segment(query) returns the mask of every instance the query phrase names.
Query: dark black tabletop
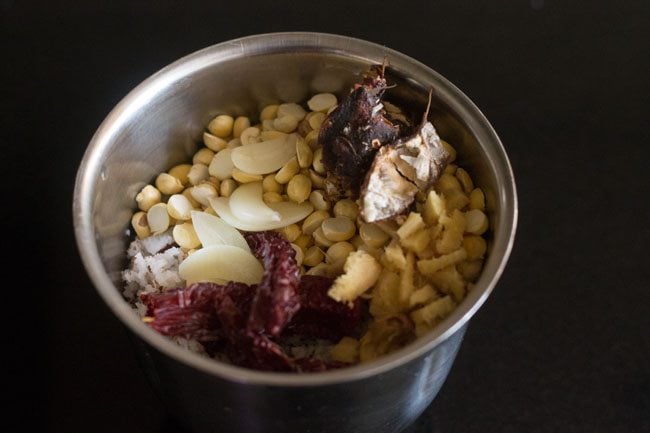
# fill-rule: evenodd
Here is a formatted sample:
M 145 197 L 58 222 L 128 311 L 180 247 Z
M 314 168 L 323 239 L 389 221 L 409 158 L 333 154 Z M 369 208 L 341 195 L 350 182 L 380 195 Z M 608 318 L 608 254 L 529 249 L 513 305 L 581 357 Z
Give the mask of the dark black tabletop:
M 436 400 L 409 432 L 650 432 L 650 195 L 648 113 L 650 58 L 650 3 L 643 1 L 607 2 L 573 2 L 550 0 L 389 2 L 322 1 L 318 2 L 123 1 L 49 2 L 1 0 L 0 46 L 2 50 L 0 132 L 3 169 L 3 232 L 12 243 L 2 314 L 9 323 L 2 334 L 14 356 L 3 356 L 11 388 L 6 420 L 55 432 L 173 432 L 177 430 L 138 368 L 127 334 L 95 293 L 78 258 L 71 222 L 71 199 L 75 173 L 89 139 L 106 114 L 129 90 L 158 69 L 184 55 L 214 43 L 249 34 L 291 30 L 327 31 L 367 39 L 406 53 L 437 70 L 463 90 L 485 113 L 503 140 L 516 174 L 520 203 L 520 224 L 512 258 L 494 293 L 472 321 L 452 372 Z M 27 409 L 26 415 L 17 416 L 13 409 Z

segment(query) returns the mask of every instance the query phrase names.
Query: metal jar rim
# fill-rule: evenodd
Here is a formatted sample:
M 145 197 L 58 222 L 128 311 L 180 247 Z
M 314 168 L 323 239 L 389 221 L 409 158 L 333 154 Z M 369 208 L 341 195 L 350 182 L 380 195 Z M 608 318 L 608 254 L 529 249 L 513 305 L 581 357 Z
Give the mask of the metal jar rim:
M 112 311 L 132 332 L 165 355 L 197 370 L 235 382 L 258 385 L 292 387 L 320 386 L 354 381 L 385 373 L 425 354 L 463 327 L 486 300 L 503 271 L 512 249 L 518 216 L 516 190 L 513 172 L 503 147 L 496 133 L 479 109 L 457 88 L 434 70 L 403 54 L 380 45 L 363 40 L 331 34 L 304 32 L 290 32 L 254 35 L 217 44 L 188 55 L 167 66 L 144 81 L 133 90 L 111 111 L 90 141 L 77 174 L 73 202 L 73 213 L 75 234 L 83 263 L 97 291 Z M 191 73 L 218 62 L 254 54 L 289 52 L 298 50 L 334 53 L 377 63 L 388 57 L 393 65 L 404 68 L 417 81 L 417 76 L 436 82 L 436 92 L 444 97 L 477 134 L 478 143 L 491 141 L 498 150 L 497 155 L 489 155 L 501 168 L 507 190 L 498 192 L 507 205 L 500 213 L 501 222 L 494 233 L 494 243 L 490 255 L 501 258 L 495 262 L 486 261 L 481 279 L 458 307 L 429 333 L 403 348 L 369 363 L 336 370 L 310 374 L 280 373 L 256 371 L 222 363 L 184 349 L 150 328 L 136 316 L 106 272 L 96 245 L 92 213 L 95 179 L 100 175 L 102 157 L 108 152 L 111 140 L 132 112 L 143 105 L 166 83 L 174 82 Z

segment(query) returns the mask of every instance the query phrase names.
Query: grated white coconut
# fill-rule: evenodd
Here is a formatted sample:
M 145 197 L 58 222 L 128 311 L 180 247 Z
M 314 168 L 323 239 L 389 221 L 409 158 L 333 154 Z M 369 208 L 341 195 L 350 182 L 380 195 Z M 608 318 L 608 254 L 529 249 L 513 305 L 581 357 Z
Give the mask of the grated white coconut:
M 185 286 L 185 282 L 179 275 L 178 269 L 181 262 L 186 258 L 186 254 L 175 245 L 170 229 L 168 231 L 158 235 L 154 235 L 141 240 L 137 239 L 131 242 L 127 252 L 130 262 L 129 268 L 122 272 L 122 277 L 125 284 L 123 294 L 132 303 L 134 310 L 140 317 L 145 317 L 148 308 L 139 299 L 140 293 L 156 293 L 171 289 Z M 203 345 L 198 341 L 181 337 L 173 337 L 170 339 L 183 348 L 204 356 L 208 356 Z
M 143 240 L 136 240 L 131 243 L 127 252 L 130 262 L 129 268 L 123 271 L 122 278 L 125 283 L 123 294 L 128 300 L 135 301 L 140 293 L 147 293 L 158 292 L 179 287 L 184 287 L 185 283 L 178 273 L 178 268 L 186 255 L 180 248 L 175 246 L 170 231 L 149 237 Z M 137 301 L 135 305 L 142 316 L 142 310 Z

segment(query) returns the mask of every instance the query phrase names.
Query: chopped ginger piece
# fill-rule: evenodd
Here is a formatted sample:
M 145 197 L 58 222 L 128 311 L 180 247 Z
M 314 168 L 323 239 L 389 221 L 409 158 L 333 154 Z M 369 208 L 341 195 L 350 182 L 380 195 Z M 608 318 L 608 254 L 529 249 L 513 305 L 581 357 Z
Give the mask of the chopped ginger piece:
M 352 364 L 357 362 L 359 357 L 359 341 L 353 338 L 349 337 L 343 337 L 336 345 L 331 348 L 330 352 L 331 356 L 334 361 L 342 362 Z
M 430 244 L 423 250 L 415 253 L 417 254 L 418 259 L 430 259 L 434 257 L 435 255 L 435 250 L 431 242 Z
M 436 249 L 439 254 L 447 254 L 458 249 L 462 245 L 463 239 L 463 235 L 465 228 L 465 219 L 462 212 L 454 210 L 451 215 L 441 218 L 441 224 L 443 225 L 444 229 L 442 233 L 442 237 L 436 241 Z
M 355 251 L 348 256 L 344 266 L 344 274 L 338 277 L 334 282 L 328 293 L 330 297 L 339 302 L 346 302 L 350 303 L 375 284 L 382 270 L 381 266 L 374 257 L 364 251 Z
M 454 265 L 466 259 L 467 255 L 466 251 L 461 248 L 449 254 L 427 260 L 419 260 L 417 263 L 418 270 L 423 274 L 429 276 L 448 266 Z
M 432 189 L 429 192 L 423 207 L 422 215 L 424 220 L 427 225 L 431 226 L 436 224 L 442 216 L 446 214 L 446 210 L 444 198 L 440 195 L 436 193 L 436 191 Z
M 429 303 L 439 297 L 437 293 L 430 284 L 428 284 L 414 291 L 411 295 L 409 301 L 409 306 L 414 307 L 420 305 L 424 305 Z
M 419 230 L 424 229 L 425 225 L 420 214 L 415 212 L 411 212 L 406 220 L 396 232 L 400 239 L 404 239 L 407 238 Z
M 392 240 L 386 248 L 385 246 L 384 253 L 382 256 L 382 264 L 392 270 L 403 270 L 406 266 L 406 258 L 402 249 L 399 244 L 396 240 Z
M 437 288 L 444 293 L 448 294 L 452 294 L 455 301 L 460 302 L 463 298 L 465 294 L 466 283 L 461 275 L 457 270 L 455 266 L 449 266 L 429 276 L 430 280 L 435 286 Z
M 433 325 L 445 317 L 454 309 L 456 305 L 450 296 L 445 296 L 445 297 L 438 299 L 423 307 L 412 312 L 410 316 L 411 318 L 416 324 L 421 323 L 425 323 L 429 325 Z
M 436 240 L 438 239 L 443 231 L 444 227 L 441 223 L 439 223 L 429 228 L 431 239 Z
M 406 257 L 406 265 L 400 276 L 400 301 L 401 305 L 408 306 L 409 300 L 411 295 L 415 289 L 414 284 L 415 260 L 413 252 L 409 251 Z
M 421 229 L 410 236 L 406 238 L 401 240 L 402 246 L 416 253 L 419 253 L 425 250 L 429 244 L 431 240 L 430 232 L 425 229 Z
M 400 277 L 397 273 L 384 269 L 381 274 L 372 292 L 372 297 L 370 303 L 370 313 L 375 317 L 393 315 L 401 311 L 400 294 Z
M 406 315 L 400 315 L 386 318 L 378 319 L 372 322 L 360 341 L 359 353 L 360 361 L 365 362 L 369 361 L 403 346 L 414 339 L 414 325 Z

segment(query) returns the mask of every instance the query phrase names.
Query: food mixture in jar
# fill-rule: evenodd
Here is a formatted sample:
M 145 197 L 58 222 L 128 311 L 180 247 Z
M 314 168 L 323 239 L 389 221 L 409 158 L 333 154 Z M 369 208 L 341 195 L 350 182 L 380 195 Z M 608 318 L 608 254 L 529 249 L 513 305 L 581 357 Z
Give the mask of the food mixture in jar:
M 382 66 L 373 66 L 340 102 L 333 93 L 316 94 L 303 104 L 285 103 L 267 106 L 250 117 L 221 114 L 210 121 L 203 135 L 203 145 L 188 163 L 174 166 L 136 194 L 138 210 L 131 219 L 135 238 L 128 249 L 129 267 L 123 271 L 124 295 L 151 328 L 190 350 L 239 366 L 268 371 L 315 372 L 367 362 L 397 349 L 430 331 L 462 301 L 481 272 L 487 247 L 484 235 L 488 228 L 483 191 L 475 186 L 468 172 L 456 164 L 456 150 L 439 137 L 426 112 L 416 118 L 383 98 L 389 90 Z

